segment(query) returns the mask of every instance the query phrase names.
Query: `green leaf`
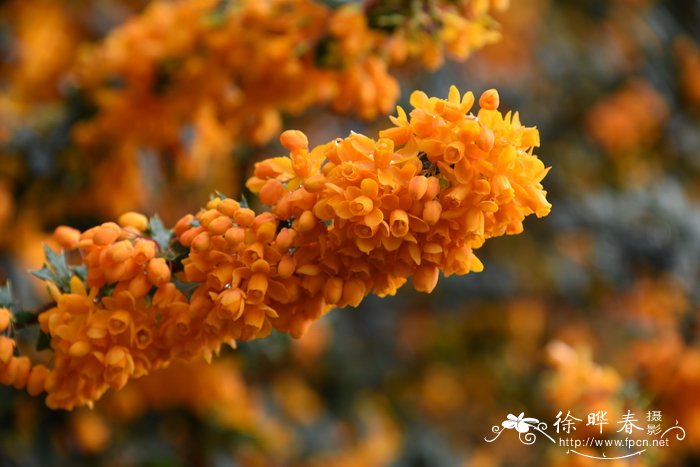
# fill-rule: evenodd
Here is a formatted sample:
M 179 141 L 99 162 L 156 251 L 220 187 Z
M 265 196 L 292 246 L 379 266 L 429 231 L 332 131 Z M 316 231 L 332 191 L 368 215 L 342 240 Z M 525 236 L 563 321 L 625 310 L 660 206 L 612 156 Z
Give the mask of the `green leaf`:
M 36 350 L 39 351 L 45 350 L 49 348 L 50 348 L 50 343 L 51 339 L 49 335 L 42 331 L 40 331 L 38 337 L 36 345 Z
M 64 253 L 62 252 L 59 254 L 55 252 L 46 244 L 44 244 L 44 250 L 46 258 L 49 264 L 58 276 L 69 281 L 71 276 L 71 273 L 68 267 Z
M 180 243 L 176 241 L 166 250 L 162 252 L 161 256 L 168 261 L 176 262 L 182 259 L 187 256 L 189 252 L 189 248 L 185 247 Z
M 185 282 L 175 279 L 172 281 L 179 291 L 183 293 L 187 298 L 189 300 L 196 289 L 200 284 L 199 282 Z
M 316 45 L 314 58 L 316 67 L 328 69 L 343 69 L 344 63 L 340 48 L 340 43 L 338 39 L 331 37 L 327 37 L 318 41 Z
M 0 287 L 0 307 L 11 309 L 14 307 L 14 301 L 11 290 L 9 281 L 4 285 Z
M 241 199 L 239 203 L 240 207 L 249 209 L 249 204 L 247 199 L 246 199 L 245 195 L 241 194 Z
M 18 311 L 13 314 L 13 321 L 20 326 L 24 326 L 35 323 L 37 319 L 37 314 L 27 311 Z
M 157 289 L 154 285 L 144 298 L 145 304 L 145 305 L 147 309 L 152 307 L 153 297 L 157 290 Z
M 75 275 L 79 277 L 81 281 L 86 282 L 87 278 L 87 266 L 85 265 L 81 265 L 77 266 L 72 266 L 71 269 Z
M 13 313 L 12 317 L 12 321 L 19 326 L 28 326 L 37 323 L 38 318 L 36 313 L 29 311 L 20 310 Z
M 225 22 L 227 18 L 229 8 L 230 0 L 219 0 L 219 1 L 215 8 L 204 17 L 205 24 L 211 27 L 215 27 L 222 26 Z
M 332 9 L 336 9 L 341 7 L 341 6 L 355 3 L 357 3 L 352 0 L 320 0 L 320 4 L 321 3 L 328 7 Z
M 70 292 L 70 281 L 72 274 L 71 269 L 68 267 L 64 253 L 55 253 L 48 245 L 44 244 L 44 249 L 46 261 L 41 269 L 32 271 L 31 274 L 45 281 L 53 282 L 62 292 Z
M 102 287 L 99 292 L 99 296 L 102 297 L 107 296 L 111 296 L 114 291 L 115 287 L 116 289 L 116 284 L 112 283 L 111 284 L 107 284 Z
M 443 189 L 445 189 L 449 187 L 450 185 L 450 181 L 446 178 L 441 176 L 439 179 L 440 188 Z
M 159 246 L 163 250 L 167 250 L 169 246 L 173 233 L 172 229 L 166 229 L 163 224 L 158 215 L 156 214 L 150 218 L 149 223 L 149 229 L 151 237 Z
M 40 269 L 31 271 L 31 274 L 40 279 L 46 281 L 53 281 L 54 275 L 53 271 L 50 269 L 45 265 Z

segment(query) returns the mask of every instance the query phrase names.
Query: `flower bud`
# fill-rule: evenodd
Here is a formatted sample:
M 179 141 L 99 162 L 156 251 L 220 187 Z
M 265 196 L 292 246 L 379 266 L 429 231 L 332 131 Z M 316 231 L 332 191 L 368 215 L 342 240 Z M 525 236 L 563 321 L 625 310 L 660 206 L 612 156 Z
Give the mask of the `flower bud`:
M 296 223 L 296 229 L 300 232 L 307 232 L 313 230 L 316 225 L 317 221 L 316 216 L 310 211 L 304 211 L 299 218 Z
M 479 99 L 479 105 L 482 109 L 489 110 L 497 110 L 499 105 L 499 95 L 497 89 L 489 89 L 482 94 Z
M 432 292 L 436 286 L 439 278 L 439 270 L 437 266 L 431 265 L 422 265 L 417 268 L 413 278 L 414 288 L 418 291 L 428 293 Z
M 195 251 L 200 251 L 198 252 L 204 251 L 208 249 L 211 243 L 211 238 L 207 232 L 200 232 L 192 241 L 191 248 Z
M 78 247 L 78 243 L 80 239 L 80 232 L 76 229 L 66 226 L 58 226 L 54 232 L 53 237 L 56 241 L 63 249 L 70 250 L 76 249 Z
M 102 226 L 97 227 L 93 235 L 93 241 L 95 245 L 108 245 L 114 242 L 118 239 L 121 234 L 121 230 L 119 226 L 113 222 L 109 222 L 101 225 Z
M 422 175 L 417 175 L 412 178 L 409 183 L 408 190 L 410 195 L 412 199 L 416 200 L 420 200 L 425 194 L 428 188 L 428 178 Z
M 140 232 L 144 232 L 148 228 L 149 224 L 148 218 L 144 215 L 136 212 L 128 212 L 121 215 L 118 219 L 118 224 L 125 228 L 130 227 L 135 229 Z
M 332 305 L 337 304 L 340 300 L 342 296 L 343 290 L 343 282 L 341 278 L 335 277 L 330 277 L 326 282 L 324 286 L 324 298 L 327 303 Z
M 17 357 L 17 368 L 14 380 L 12 384 L 15 389 L 20 389 L 26 386 L 31 367 L 31 363 L 29 358 L 25 356 Z
M 147 276 L 149 281 L 155 286 L 160 287 L 171 280 L 171 271 L 165 259 L 163 258 L 154 258 L 149 261 L 147 268 Z
M 438 201 L 434 200 L 425 203 L 423 211 L 423 220 L 429 225 L 435 225 L 439 221 L 442 211 L 442 206 Z
M 339 304 L 348 305 L 352 307 L 357 307 L 366 295 L 366 288 L 364 282 L 358 279 L 350 279 L 344 283 L 341 300 Z
M 260 201 L 264 204 L 272 206 L 283 196 L 286 192 L 284 187 L 280 181 L 276 179 L 268 179 L 265 183 L 260 190 L 258 194 Z
M 9 309 L 0 307 L 0 333 L 5 331 L 9 326 L 9 323 L 10 325 L 12 319 L 12 315 Z
M 306 135 L 302 132 L 298 130 L 286 130 L 280 135 L 279 139 L 282 146 L 291 151 L 299 150 L 308 148 L 308 139 Z
M 483 127 L 476 141 L 476 145 L 481 151 L 488 152 L 493 148 L 495 140 L 494 132 L 489 128 Z
M 36 396 L 45 391 L 45 387 L 47 378 L 49 374 L 49 369 L 42 364 L 38 364 L 31 368 L 30 372 L 28 376 L 26 387 L 27 391 L 30 396 Z
M 4 336 L 0 336 L 0 365 L 5 364 L 12 358 L 14 350 L 15 345 L 15 341 L 12 339 Z

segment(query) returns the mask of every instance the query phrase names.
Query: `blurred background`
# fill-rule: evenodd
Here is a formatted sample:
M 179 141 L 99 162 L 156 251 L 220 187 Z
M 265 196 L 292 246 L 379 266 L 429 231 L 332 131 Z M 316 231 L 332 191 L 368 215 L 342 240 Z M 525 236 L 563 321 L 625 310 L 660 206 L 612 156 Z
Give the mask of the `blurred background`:
M 503 36 L 462 63 L 448 61 L 433 73 L 410 61 L 390 69 L 398 79 L 402 106 L 414 88 L 444 98 L 450 85 L 479 94 L 492 86 L 500 91 L 501 110 L 519 110 L 523 123 L 539 127 L 542 143 L 536 154 L 552 169 L 544 182 L 553 211 L 546 219 L 527 219 L 523 235 L 493 239 L 477 253 L 486 266 L 482 273 L 443 279 L 429 296 L 404 288 L 394 298 L 369 298 L 357 309 L 336 310 L 315 324 L 301 341 L 281 334 L 240 345 L 211 364 L 181 363 L 108 394 L 93 410 L 49 411 L 40 399 L 0 386 L 0 465 L 217 466 L 459 466 L 700 465 L 700 330 L 698 326 L 700 263 L 700 0 L 513 0 L 509 8 L 493 14 Z M 110 90 L 122 86 L 117 81 L 87 97 L 70 87 L 76 61 L 84 83 L 102 82 L 157 44 L 158 27 L 142 38 L 136 29 L 119 57 L 117 44 L 102 55 L 85 51 L 85 43 L 110 43 L 110 32 L 146 9 L 153 23 L 178 24 L 144 0 L 0 1 L 0 283 L 8 279 L 26 307 L 44 303 L 41 287 L 26 272 L 42 263 L 42 244 L 58 224 L 86 228 L 130 210 L 160 214 L 168 225 L 202 205 L 215 190 L 237 198 L 255 160 L 284 153 L 274 138 L 279 129 L 303 129 L 314 146 L 353 131 L 373 135 L 388 124 L 385 115 L 369 112 L 361 120 L 315 105 L 282 107 L 279 115 L 253 105 L 235 134 L 217 123 L 205 105 L 191 111 L 185 98 L 167 109 L 146 102 L 126 110 L 114 103 L 112 119 L 101 117 L 90 103 L 112 106 Z M 622 461 L 597 461 L 574 455 L 542 439 L 528 447 L 511 432 L 488 444 L 492 426 L 519 412 L 551 424 L 560 410 L 582 418 L 576 437 L 598 434 L 596 427 L 584 427 L 587 413 L 608 410 L 611 426 L 602 437 L 617 438 L 615 422 L 629 410 L 637 415 L 645 437 L 648 411 L 661 411 L 663 428 L 677 423 L 685 428 L 686 438 Z M 104 143 L 134 125 L 147 136 L 173 131 L 162 123 L 166 112 L 193 112 L 194 126 L 173 130 L 190 155 L 161 160 L 163 152 L 178 153 L 172 144 L 137 147 L 127 141 L 105 152 Z M 157 77 L 168 84 L 168 62 L 161 63 Z

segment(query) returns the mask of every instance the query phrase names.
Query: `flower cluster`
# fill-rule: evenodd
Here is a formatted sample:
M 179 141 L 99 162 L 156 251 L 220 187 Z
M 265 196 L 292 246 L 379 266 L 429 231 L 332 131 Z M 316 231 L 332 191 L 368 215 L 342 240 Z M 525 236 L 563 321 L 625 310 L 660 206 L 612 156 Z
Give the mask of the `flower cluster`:
M 547 345 L 548 364 L 554 369 L 545 381 L 544 387 L 547 396 L 556 407 L 576 407 L 586 412 L 594 412 L 598 410 L 614 413 L 620 410 L 622 404 L 620 392 L 624 382 L 623 377 L 612 367 L 599 365 L 593 360 L 590 349 L 584 346 L 574 348 L 559 340 L 554 340 Z
M 346 2 L 333 8 L 326 2 L 310 0 L 181 1 L 33 2 L 11 0 L 0 5 L 0 25 L 7 32 L 0 67 L 0 152 L 14 157 L 0 171 L 0 248 L 27 251 L 18 239 L 28 229 L 34 235 L 72 215 L 108 220 L 129 209 L 156 209 L 167 214 L 178 208 L 168 201 L 182 196 L 182 184 L 172 181 L 186 181 L 195 198 L 207 194 L 213 187 L 238 184 L 237 160 L 229 156 L 242 144 L 263 144 L 279 133 L 282 114 L 298 114 L 316 105 L 370 119 L 391 111 L 400 89 L 390 67 L 417 62 L 432 69 L 440 65 L 445 56 L 461 59 L 501 36 L 490 13 L 508 6 L 502 1 L 433 0 L 422 2 Z M 143 190 L 144 186 L 164 188 Z
M 274 328 L 297 337 L 332 307 L 357 306 L 367 294 L 391 295 L 411 277 L 416 290 L 430 293 L 436 285 L 441 270 L 446 276 L 483 270 L 473 251 L 491 237 L 521 232 L 526 215 L 547 216 L 551 207 L 540 182 L 548 171 L 531 150 L 540 143 L 537 129 L 522 126 L 516 114 L 500 114 L 497 91 L 488 90 L 479 98 L 480 109 L 476 115 L 469 113 L 475 100 L 471 91 L 463 96 L 452 86 L 448 99 L 430 98 L 420 91 L 410 96 L 414 110 L 408 115 L 400 107 L 391 127 L 381 132 L 378 141 L 357 133 L 310 149 L 305 134 L 290 129 L 279 138 L 290 154 L 258 162 L 247 186 L 271 209 L 259 214 L 231 198 L 215 197 L 196 215 L 186 215 L 174 226 L 175 242 L 157 225 L 140 214 L 126 213 L 115 223 L 106 223 L 81 233 L 65 227 L 56 230 L 56 238 L 67 249 L 78 248 L 87 269 L 84 282 L 75 274 L 63 290 L 48 282 L 55 306 L 38 316 L 43 331 L 50 335 L 54 356 L 53 367 L 45 382 L 48 406 L 67 408 L 89 404 L 110 388 L 122 388 L 130 378 L 138 378 L 179 358 L 211 357 L 224 344 L 264 337 Z
M 17 42 L 18 48 L 15 57 L 3 57 L 0 61 L 0 71 L 4 75 L 0 79 L 10 83 L 7 89 L 3 89 L 2 97 L 19 104 L 18 113 L 22 114 L 27 110 L 26 106 L 38 103 L 46 103 L 58 97 L 59 89 L 55 84 L 71 65 L 78 40 L 79 30 L 76 26 L 76 19 L 69 14 L 71 8 L 59 2 L 28 2 L 12 1 L 2 6 L 2 12 L 8 27 Z
M 75 69 L 81 86 L 87 90 L 99 108 L 99 115 L 77 128 L 78 140 L 88 143 L 107 136 L 123 138 L 125 133 L 154 149 L 180 147 L 182 126 L 189 122 L 199 130 L 203 119 L 212 114 L 217 126 L 227 130 L 230 140 L 235 134 L 256 142 L 265 142 L 277 133 L 280 123 L 279 111 L 296 113 L 314 104 L 329 102 L 338 111 L 355 111 L 364 118 L 373 118 L 390 110 L 398 95 L 398 84 L 388 73 L 387 66 L 405 62 L 417 56 L 432 67 L 440 65 L 445 50 L 457 58 L 465 58 L 473 50 L 498 38 L 488 20 L 489 2 L 433 2 L 431 14 L 398 10 L 392 17 L 397 22 L 392 32 L 372 27 L 369 20 L 385 18 L 371 8 L 366 12 L 358 5 L 347 5 L 335 10 L 309 0 L 244 1 L 230 7 L 218 5 L 215 0 L 189 0 L 184 2 L 154 2 L 143 14 L 114 31 L 104 43 L 85 54 Z M 208 141 L 197 133 L 190 152 L 205 151 L 211 153 L 213 148 L 199 148 Z M 441 25 L 437 33 L 428 33 L 436 25 Z
M 698 77 L 700 74 L 700 47 L 688 37 L 682 36 L 674 41 L 674 51 L 676 60 L 680 70 L 679 83 L 682 93 L 686 99 L 688 104 L 696 108 L 700 107 L 700 87 Z
M 77 141 L 86 147 L 111 141 L 133 140 L 139 145 L 175 154 L 177 167 L 184 176 L 198 178 L 214 160 L 227 156 L 236 138 L 263 144 L 277 134 L 281 123 L 280 112 L 298 113 L 316 104 L 329 104 L 338 112 L 354 112 L 367 120 L 389 112 L 398 97 L 399 86 L 387 68 L 418 58 L 432 69 L 440 65 L 446 52 L 459 59 L 500 37 L 488 15 L 492 8 L 489 1 L 471 2 L 431 1 L 429 10 L 392 6 L 380 2 L 364 8 L 355 3 L 334 9 L 310 0 L 245 0 L 233 6 L 214 0 L 189 0 L 182 2 L 154 2 L 142 14 L 111 33 L 107 40 L 85 53 L 76 67 L 78 82 L 100 109 L 95 117 L 80 124 L 75 131 Z M 190 126 L 192 137 L 183 139 L 183 128 Z
M 85 283 L 76 275 L 70 279 L 70 290 L 62 291 L 53 283 L 48 283 L 49 291 L 57 306 L 40 315 L 39 320 L 42 330 L 53 337 L 54 367 L 46 382 L 48 394 L 47 403 L 50 407 L 70 407 L 77 402 L 83 403 L 98 399 L 108 387 L 119 388 L 124 386 L 130 377 L 142 376 L 153 370 L 164 366 L 171 360 L 173 351 L 168 346 L 178 333 L 188 309 L 188 302 L 171 281 L 171 270 L 163 257 L 157 256 L 158 245 L 155 240 L 144 237 L 143 232 L 148 225 L 148 220 L 140 214 L 128 213 L 119 218 L 119 224 L 106 223 L 82 233 L 63 227 L 56 231 L 55 237 L 66 248 L 79 247 L 88 271 Z M 98 293 L 105 293 L 105 287 L 111 289 L 107 296 L 96 297 Z M 162 341 L 154 343 L 154 337 L 161 337 Z M 160 330 L 159 336 L 154 336 L 155 330 Z
M 11 385 L 18 389 L 26 387 L 28 392 L 32 395 L 37 395 L 44 391 L 44 381 L 49 370 L 42 364 L 32 365 L 31 361 L 27 356 L 16 356 L 16 343 L 14 339 L 5 335 L 6 332 L 12 323 L 12 314 L 10 310 L 4 307 L 0 309 L 0 337 L 0 385 Z
M 665 121 L 669 116 L 669 108 L 662 95 L 649 84 L 641 80 L 633 80 L 626 84 L 620 89 L 610 95 L 605 97 L 591 107 L 586 117 L 586 126 L 591 137 L 605 152 L 614 156 L 619 154 L 632 153 L 637 157 L 639 149 L 652 144 L 659 138 Z
M 127 386 L 124 390 L 112 393 L 103 400 L 103 410 L 111 417 L 123 420 L 132 420 L 141 416 L 150 408 L 158 409 L 181 406 L 190 407 L 194 412 L 213 414 L 221 422 L 232 427 L 253 429 L 257 424 L 260 429 L 264 421 L 258 418 L 252 392 L 244 383 L 238 363 L 230 358 L 222 358 L 214 363 L 180 361 L 161 371 L 135 381 Z
M 289 224 L 295 234 L 293 243 L 296 272 L 305 277 L 300 289 L 306 301 L 303 307 L 286 314 L 295 317 L 275 321 L 284 323 L 282 329 L 298 333 L 297 323 L 315 320 L 313 302 L 334 306 L 355 306 L 371 291 L 380 296 L 391 295 L 411 276 L 416 290 L 430 292 L 435 287 L 440 270 L 447 275 L 479 271 L 484 267 L 472 252 L 489 237 L 522 232 L 522 221 L 527 214 L 547 215 L 550 208 L 540 183 L 548 170 L 529 150 L 538 144 L 538 130 L 521 126 L 517 115 L 498 113 L 498 93 L 494 90 L 487 91 L 480 99 L 481 109 L 476 116 L 467 115 L 474 102 L 473 93 L 468 93 L 462 98 L 453 86 L 447 100 L 428 98 L 422 91 L 412 94 L 411 103 L 415 108 L 409 118 L 401 107 L 392 119 L 394 127 L 381 131 L 379 141 L 357 134 L 309 150 L 305 135 L 290 130 L 282 134 L 281 143 L 291 151 L 289 157 L 269 159 L 258 164 L 248 186 L 271 210 L 275 217 Z

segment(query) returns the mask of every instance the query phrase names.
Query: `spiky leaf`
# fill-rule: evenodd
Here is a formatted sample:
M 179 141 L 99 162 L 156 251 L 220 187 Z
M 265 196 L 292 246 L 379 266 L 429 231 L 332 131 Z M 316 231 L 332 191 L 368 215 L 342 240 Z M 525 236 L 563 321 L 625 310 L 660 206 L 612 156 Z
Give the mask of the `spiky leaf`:
M 159 246 L 163 250 L 167 250 L 169 246 L 173 233 L 172 229 L 166 229 L 158 215 L 156 214 L 149 219 L 149 232 L 152 238 Z
M 31 271 L 33 275 L 45 281 L 53 282 L 62 292 L 70 292 L 70 279 L 72 275 L 71 270 L 67 264 L 64 252 L 58 253 L 54 252 L 48 245 L 44 244 L 44 249 L 46 261 L 41 269 L 37 270 Z

